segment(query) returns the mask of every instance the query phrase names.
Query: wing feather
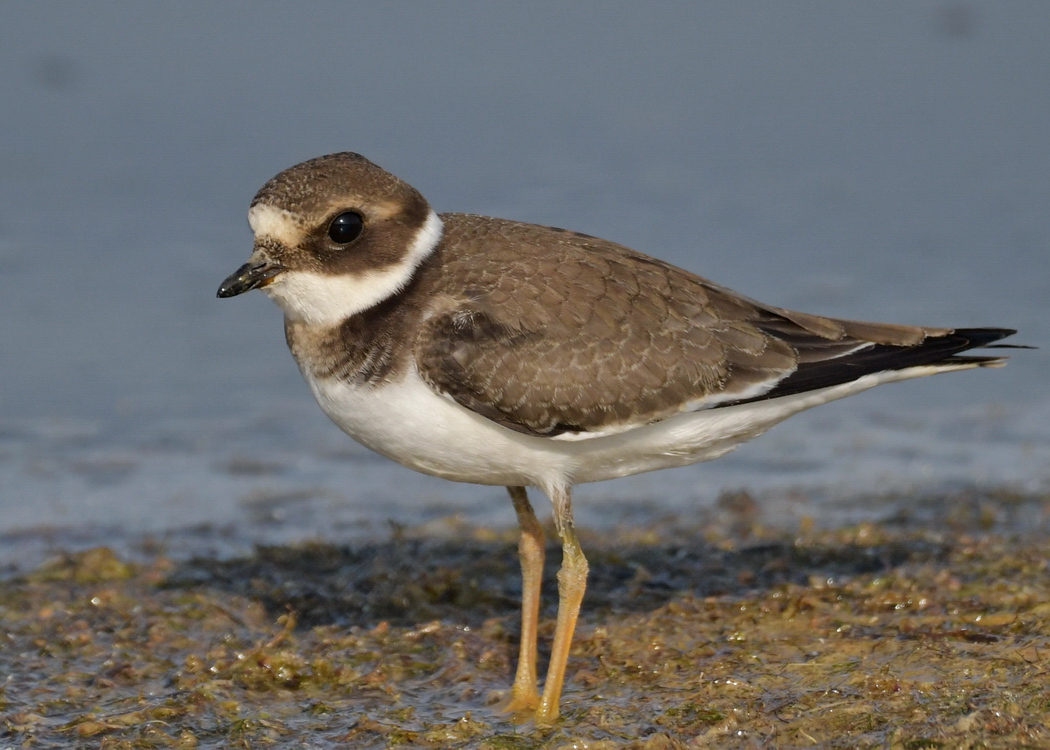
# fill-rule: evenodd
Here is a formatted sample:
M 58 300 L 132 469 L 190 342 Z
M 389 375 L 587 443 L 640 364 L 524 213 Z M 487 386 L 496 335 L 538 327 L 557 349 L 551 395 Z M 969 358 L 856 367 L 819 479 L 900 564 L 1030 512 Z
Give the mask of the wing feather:
M 784 395 L 854 379 L 867 372 L 940 361 L 1006 334 L 996 329 L 961 331 L 838 320 L 766 306 L 671 265 L 610 242 L 565 231 L 482 217 L 445 214 L 444 274 L 414 350 L 416 369 L 431 387 L 488 419 L 525 434 L 550 437 L 571 433 L 578 438 L 610 434 L 668 418 L 677 413 Z

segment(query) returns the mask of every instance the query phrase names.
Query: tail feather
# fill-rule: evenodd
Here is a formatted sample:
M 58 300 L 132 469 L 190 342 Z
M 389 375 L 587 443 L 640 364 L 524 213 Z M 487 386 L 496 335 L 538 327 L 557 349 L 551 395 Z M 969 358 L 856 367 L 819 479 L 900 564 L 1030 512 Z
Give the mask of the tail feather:
M 851 382 L 867 374 L 925 366 L 943 366 L 947 369 L 957 369 L 961 366 L 982 367 L 996 367 L 1005 364 L 1005 356 L 957 356 L 962 352 L 987 346 L 993 342 L 1014 334 L 1016 330 L 999 328 L 968 328 L 930 336 L 915 344 L 899 346 L 873 343 L 844 355 L 812 359 L 800 352 L 799 367 L 767 392 L 755 398 L 734 402 L 739 403 L 771 399 Z M 999 344 L 992 348 L 1029 348 L 1019 346 Z

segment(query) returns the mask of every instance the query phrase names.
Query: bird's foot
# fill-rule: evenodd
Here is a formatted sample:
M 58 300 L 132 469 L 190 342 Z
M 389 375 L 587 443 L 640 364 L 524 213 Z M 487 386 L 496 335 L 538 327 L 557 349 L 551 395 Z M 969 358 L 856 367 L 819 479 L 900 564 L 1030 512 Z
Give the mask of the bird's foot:
M 532 714 L 540 704 L 540 696 L 534 687 L 532 690 L 522 690 L 512 689 L 510 697 L 501 702 L 496 706 L 496 710 L 502 713 L 525 716 Z

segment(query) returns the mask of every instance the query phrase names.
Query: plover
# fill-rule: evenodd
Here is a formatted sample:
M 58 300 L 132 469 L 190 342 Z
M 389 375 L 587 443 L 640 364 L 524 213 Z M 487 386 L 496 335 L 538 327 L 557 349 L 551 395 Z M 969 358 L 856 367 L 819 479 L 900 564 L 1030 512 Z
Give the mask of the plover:
M 339 153 L 316 158 L 285 170 L 265 184 L 250 203 L 249 222 L 256 238 L 250 260 L 221 283 L 218 297 L 231 297 L 259 287 L 283 309 L 287 343 L 322 410 L 348 435 L 374 451 L 414 470 L 456 481 L 507 487 L 521 527 L 519 550 L 523 581 L 521 641 L 516 676 L 505 707 L 547 724 L 558 716 L 566 664 L 589 569 L 572 523 L 571 486 L 714 459 L 800 411 L 883 384 L 937 373 L 1002 365 L 1003 357 L 959 355 L 1015 333 L 1003 328 L 950 329 L 840 320 L 768 306 L 645 254 L 586 234 L 476 215 L 436 213 L 417 190 L 356 153 Z M 552 501 L 554 524 L 563 549 L 556 630 L 542 697 L 537 690 L 537 628 L 545 537 L 526 494 L 526 487 L 538 488 Z

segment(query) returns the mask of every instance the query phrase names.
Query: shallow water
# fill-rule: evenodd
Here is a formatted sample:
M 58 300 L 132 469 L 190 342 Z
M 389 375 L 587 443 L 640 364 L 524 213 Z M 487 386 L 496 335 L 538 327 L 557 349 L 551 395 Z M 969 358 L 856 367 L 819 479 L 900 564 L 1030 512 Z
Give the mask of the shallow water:
M 605 5 L 459 4 L 455 9 L 359 7 L 352 14 L 321 4 L 243 4 L 173 9 L 118 2 L 88 11 L 75 3 L 0 8 L 0 309 L 7 324 L 0 331 L 0 562 L 33 562 L 54 546 L 131 545 L 146 535 L 180 553 L 242 550 L 256 542 L 386 537 L 392 523 L 418 524 L 460 515 L 480 524 L 513 524 L 503 490 L 450 484 L 404 470 L 351 443 L 320 415 L 283 346 L 278 310 L 260 296 L 216 301 L 215 287 L 249 252 L 246 203 L 267 177 L 299 160 L 334 150 L 356 149 L 419 187 L 438 210 L 470 211 L 571 228 L 625 242 L 772 303 L 833 315 L 938 325 L 1017 327 L 1037 351 L 1018 351 L 1006 370 L 966 373 L 885 388 L 793 419 L 727 458 L 705 465 L 578 489 L 579 523 L 596 528 L 714 505 L 723 490 L 747 489 L 763 500 L 765 523 L 790 525 L 805 515 L 831 525 L 893 511 L 862 497 L 915 489 L 1008 485 L 1030 493 L 1050 488 L 1050 402 L 1045 383 L 1050 357 L 1050 81 L 1031 72 L 1048 69 L 1050 6 L 1009 2 L 992 5 L 944 4 L 697 6 L 688 2 L 607 13 Z

